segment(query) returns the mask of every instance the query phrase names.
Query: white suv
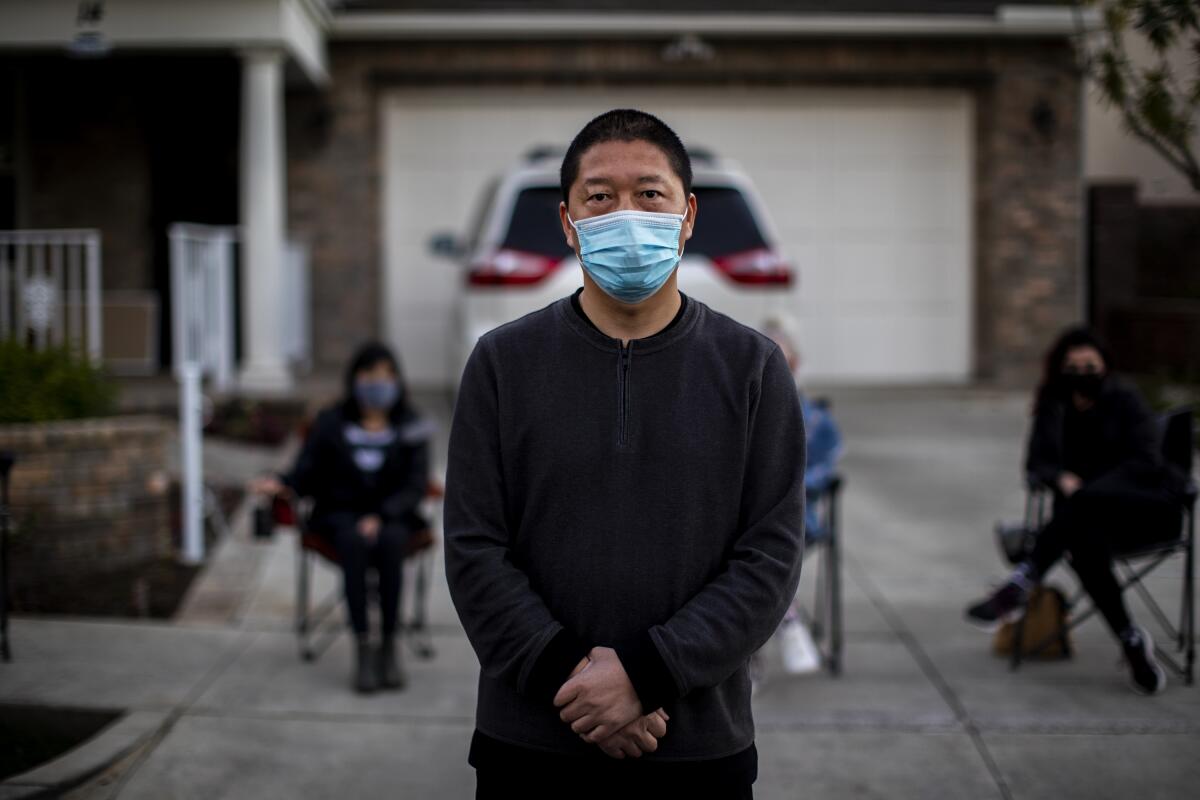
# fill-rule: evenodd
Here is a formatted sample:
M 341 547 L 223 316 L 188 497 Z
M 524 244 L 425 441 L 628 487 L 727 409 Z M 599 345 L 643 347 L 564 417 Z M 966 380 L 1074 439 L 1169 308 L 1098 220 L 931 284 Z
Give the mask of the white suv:
M 543 148 L 531 152 L 524 162 L 489 184 L 466 242 L 449 235 L 436 236 L 430 245 L 437 254 L 459 260 L 467 270 L 465 288 L 457 308 L 456 341 L 452 347 L 451 375 L 459 375 L 479 335 L 570 294 L 582 284 L 582 268 L 565 241 L 559 220 L 561 152 Z M 698 202 L 697 223 L 679 266 L 678 285 L 681 291 L 751 327 L 760 327 L 768 317 L 788 314 L 789 289 L 794 280 L 793 268 L 780 256 L 775 235 L 759 197 L 749 179 L 732 164 L 692 150 L 693 190 Z

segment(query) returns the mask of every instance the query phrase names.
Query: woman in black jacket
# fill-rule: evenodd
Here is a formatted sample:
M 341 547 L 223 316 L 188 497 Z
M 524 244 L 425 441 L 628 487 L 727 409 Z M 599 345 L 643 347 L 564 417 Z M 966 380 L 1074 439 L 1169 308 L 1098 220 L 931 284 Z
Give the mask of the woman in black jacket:
M 1043 380 L 1036 396 L 1033 425 L 1027 451 L 1026 470 L 1031 479 L 1050 488 L 1054 494 L 1053 516 L 1038 536 L 1032 553 L 994 594 L 966 609 L 969 621 L 988 628 L 1021 616 L 1029 591 L 1065 553 L 1092 600 L 1123 647 L 1136 692 L 1155 694 L 1165 686 L 1165 674 L 1156 660 L 1150 634 L 1132 622 L 1113 571 L 1112 554 L 1177 538 L 1181 530 L 1185 476 L 1162 460 L 1157 422 L 1136 389 L 1110 375 L 1111 359 L 1105 346 L 1085 327 L 1065 331 L 1047 355 Z
M 404 545 L 409 534 L 426 527 L 417 510 L 427 490 L 429 425 L 412 409 L 397 360 L 385 345 L 369 342 L 357 352 L 346 371 L 343 399 L 318 413 L 292 469 L 287 474 L 256 480 L 253 489 L 268 494 L 289 490 L 299 496 L 313 498 L 310 528 L 333 541 L 342 567 L 348 619 L 358 641 L 354 685 L 359 692 L 369 692 L 378 687 L 399 688 L 406 682 L 396 644 Z M 371 565 L 378 570 L 382 643 L 377 651 L 370 648 L 367 610 L 366 570 Z

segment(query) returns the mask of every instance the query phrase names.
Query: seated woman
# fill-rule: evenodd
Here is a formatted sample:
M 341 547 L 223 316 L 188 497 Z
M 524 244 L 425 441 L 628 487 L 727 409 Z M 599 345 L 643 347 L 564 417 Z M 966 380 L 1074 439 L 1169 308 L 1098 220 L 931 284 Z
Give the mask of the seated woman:
M 1154 695 L 1165 687 L 1165 674 L 1156 659 L 1150 634 L 1132 622 L 1113 570 L 1112 555 L 1179 537 L 1186 477 L 1162 460 L 1155 418 L 1135 389 L 1110 375 L 1111 359 L 1105 346 L 1086 327 L 1066 330 L 1047 355 L 1043 380 L 1036 395 L 1026 466 L 1029 475 L 1054 491 L 1053 516 L 1036 538 L 1033 552 L 992 595 L 966 609 L 967 619 L 984 628 L 1020 617 L 1030 590 L 1066 554 L 1083 586 L 1122 645 L 1135 692 Z
M 378 688 L 401 688 L 406 680 L 396 644 L 404 547 L 409 534 L 427 526 L 417 512 L 427 488 L 429 427 L 411 407 L 397 360 L 385 345 L 369 342 L 355 354 L 345 375 L 344 398 L 318 413 L 292 469 L 284 475 L 262 478 L 252 483 L 253 490 L 272 495 L 289 489 L 299 496 L 314 498 L 309 528 L 333 541 L 341 564 L 348 619 L 357 640 L 357 659 L 353 679 L 354 689 L 366 693 Z M 369 564 L 378 571 L 381 626 L 380 648 L 371 650 L 367 606 L 366 576 Z

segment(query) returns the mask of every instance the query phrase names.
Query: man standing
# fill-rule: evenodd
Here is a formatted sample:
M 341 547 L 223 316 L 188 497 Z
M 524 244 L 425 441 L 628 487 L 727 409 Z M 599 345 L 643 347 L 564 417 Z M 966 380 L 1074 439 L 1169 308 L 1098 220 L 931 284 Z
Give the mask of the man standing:
M 469 761 L 477 770 L 477 797 L 680 797 L 749 798 L 757 771 L 747 660 L 772 634 L 796 592 L 803 546 L 805 441 L 800 404 L 785 356 L 772 340 L 677 291 L 676 265 L 697 220 L 690 161 L 680 139 L 663 122 L 644 112 L 616 109 L 590 121 L 571 143 L 561 169 L 563 232 L 583 266 L 583 289 L 481 336 L 463 373 L 450 437 L 445 512 L 446 570 L 454 604 L 481 663 L 476 726 Z

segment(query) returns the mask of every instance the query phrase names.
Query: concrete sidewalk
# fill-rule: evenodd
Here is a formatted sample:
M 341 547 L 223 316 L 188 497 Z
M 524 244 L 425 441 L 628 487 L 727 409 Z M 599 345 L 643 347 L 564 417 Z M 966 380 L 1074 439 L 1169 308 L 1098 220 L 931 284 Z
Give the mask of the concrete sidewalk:
M 1176 798 L 1200 792 L 1200 691 L 1174 680 L 1159 698 L 1139 698 L 1127 689 L 1116 646 L 1097 621 L 1075 633 L 1076 657 L 1068 662 L 1030 663 L 1017 675 L 989 652 L 990 639 L 961 623 L 962 606 L 1004 573 L 990 535 L 995 519 L 1021 516 L 1020 463 L 1027 397 L 968 390 L 891 390 L 834 392 L 835 412 L 845 432 L 846 652 L 843 677 L 780 675 L 778 653 L 767 651 L 772 673 L 755 699 L 761 771 L 755 794 L 762 798 Z M 75 793 L 74 797 L 175 798 L 471 797 L 474 777 L 465 762 L 472 721 L 477 662 L 455 618 L 438 565 L 432 607 L 437 658 L 431 662 L 410 661 L 410 688 L 402 693 L 360 698 L 349 692 L 350 644 L 343 635 L 316 664 L 301 663 L 290 627 L 293 592 L 294 540 L 284 535 L 265 545 L 249 541 L 243 520 L 237 537 L 221 545 L 203 589 L 226 593 L 226 602 L 194 602 L 173 625 L 23 618 L 13 621 L 14 663 L 0 666 L 0 701 L 130 709 L 162 721 L 112 772 Z M 1156 594 L 1177 602 L 1182 566 L 1174 562 L 1153 583 Z M 442 422 L 437 464 L 444 464 L 447 402 L 423 403 Z M 1052 581 L 1073 588 L 1073 577 L 1062 571 Z M 320 584 L 332 590 L 336 578 L 326 572 Z

